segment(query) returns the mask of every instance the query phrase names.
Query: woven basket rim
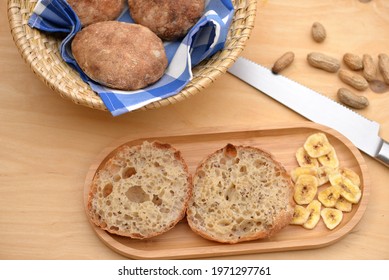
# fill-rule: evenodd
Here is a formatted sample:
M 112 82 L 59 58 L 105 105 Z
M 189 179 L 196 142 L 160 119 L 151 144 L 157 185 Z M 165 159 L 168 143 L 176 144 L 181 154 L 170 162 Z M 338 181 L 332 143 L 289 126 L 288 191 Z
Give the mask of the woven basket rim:
M 76 104 L 99 110 L 108 111 L 100 97 L 80 78 L 77 72 L 64 62 L 60 56 L 59 51 L 59 45 L 61 40 L 58 36 L 51 34 L 46 34 L 38 30 L 30 28 L 27 23 L 30 16 L 38 0 L 8 0 L 8 20 L 14 42 L 22 57 L 36 75 L 50 88 L 62 97 L 71 101 Z M 193 78 L 180 92 L 175 95 L 149 104 L 137 110 L 146 110 L 158 108 L 179 102 L 188 98 L 202 91 L 209 86 L 232 65 L 243 50 L 251 34 L 255 21 L 257 5 L 257 0 L 232 0 L 235 9 L 233 18 L 224 48 L 192 69 L 193 71 Z

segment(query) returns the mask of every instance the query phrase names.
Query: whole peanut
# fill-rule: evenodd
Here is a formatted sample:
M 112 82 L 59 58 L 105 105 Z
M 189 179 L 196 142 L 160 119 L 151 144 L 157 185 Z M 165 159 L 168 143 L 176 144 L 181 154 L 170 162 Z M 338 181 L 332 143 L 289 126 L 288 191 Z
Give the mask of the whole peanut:
M 346 65 L 352 70 L 356 71 L 364 69 L 363 68 L 363 62 L 361 58 L 357 55 L 351 53 L 347 53 L 343 56 L 343 60 Z
M 358 90 L 362 91 L 367 89 L 369 85 L 366 79 L 362 76 L 358 74 L 348 70 L 343 70 L 343 69 L 339 71 L 339 78 L 345 83 L 353 87 Z
M 357 95 L 345 88 L 340 88 L 337 93 L 338 99 L 344 104 L 350 107 L 357 109 L 361 109 L 366 108 L 369 104 L 369 103 L 368 99 L 364 96 Z
M 311 29 L 311 33 L 314 40 L 319 43 L 323 42 L 326 38 L 327 35 L 326 30 L 322 24 L 318 22 L 314 22 Z
M 338 71 L 340 67 L 340 62 L 336 59 L 327 55 L 321 53 L 315 52 L 311 52 L 313 53 L 308 54 L 307 59 L 308 63 L 312 66 L 326 71 L 329 72 L 334 73 Z
M 386 84 L 388 84 L 389 86 L 389 56 L 383 53 L 381 55 L 380 53 L 378 57 L 379 59 L 379 63 L 378 63 L 380 71 Z
M 363 57 L 363 75 L 367 81 L 372 81 L 376 79 L 377 70 L 373 60 L 372 56 L 367 54 L 364 54 Z
M 272 68 L 272 72 L 275 74 L 277 74 L 279 73 L 290 65 L 293 61 L 295 56 L 293 52 L 287 52 L 281 56 L 274 64 Z

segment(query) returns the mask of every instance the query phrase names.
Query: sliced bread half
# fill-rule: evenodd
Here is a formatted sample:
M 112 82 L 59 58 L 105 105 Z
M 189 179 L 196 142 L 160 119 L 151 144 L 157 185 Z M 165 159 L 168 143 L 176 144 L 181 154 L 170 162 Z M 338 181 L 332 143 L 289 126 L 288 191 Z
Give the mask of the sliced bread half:
M 180 152 L 170 145 L 157 142 L 150 143 L 146 141 L 139 145 L 131 146 L 123 145 L 108 156 L 96 173 L 92 182 L 87 207 L 90 217 L 94 224 L 111 233 L 138 239 L 150 238 L 166 232 L 175 226 L 184 216 L 192 190 L 191 179 L 187 166 L 182 157 Z
M 206 157 L 197 168 L 193 178 L 193 194 L 188 206 L 187 215 L 188 224 L 194 232 L 207 239 L 225 243 L 235 243 L 269 237 L 288 225 L 292 218 L 294 210 L 293 193 L 293 183 L 285 168 L 268 153 L 255 147 L 237 146 L 230 144 Z

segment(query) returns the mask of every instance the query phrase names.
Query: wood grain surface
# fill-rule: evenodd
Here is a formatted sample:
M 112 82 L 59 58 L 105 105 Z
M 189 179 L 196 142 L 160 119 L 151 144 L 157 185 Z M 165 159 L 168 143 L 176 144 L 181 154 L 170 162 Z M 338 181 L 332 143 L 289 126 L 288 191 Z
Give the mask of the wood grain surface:
M 90 225 L 84 211 L 83 195 L 85 176 L 100 151 L 122 137 L 146 137 L 157 134 L 174 135 L 200 133 L 214 127 L 223 128 L 227 131 L 241 127 L 252 127 L 275 126 L 281 123 L 295 123 L 307 120 L 229 74 L 225 74 L 203 92 L 179 103 L 155 110 L 130 113 L 114 118 L 108 113 L 79 106 L 63 99 L 42 83 L 22 60 L 8 29 L 6 1 L 1 1 L 0 34 L 0 209 L 0 259 L 127 259 L 102 243 Z M 285 52 L 292 51 L 296 54 L 294 63 L 283 71 L 284 75 L 336 100 L 336 91 L 344 85 L 335 74 L 312 68 L 306 62 L 307 53 L 319 51 L 341 59 L 344 53 L 351 52 L 360 55 L 367 53 L 372 55 L 376 62 L 378 53 L 385 52 L 389 54 L 389 0 L 373 0 L 364 4 L 357 0 L 321 1 L 301 0 L 290 1 L 280 0 L 259 1 L 255 27 L 242 55 L 268 67 Z M 206 258 L 227 259 L 389 259 L 389 169 L 366 155 L 362 155 L 367 166 L 371 189 L 367 208 L 359 223 L 345 237 L 331 245 L 314 249 L 256 253 L 228 256 L 210 255 Z M 370 106 L 357 112 L 381 124 L 381 136 L 389 141 L 389 92 L 378 94 L 369 89 L 360 93 L 369 99 Z M 326 28 L 328 36 L 323 43 L 317 43 L 310 37 L 310 28 L 314 21 L 320 21 Z

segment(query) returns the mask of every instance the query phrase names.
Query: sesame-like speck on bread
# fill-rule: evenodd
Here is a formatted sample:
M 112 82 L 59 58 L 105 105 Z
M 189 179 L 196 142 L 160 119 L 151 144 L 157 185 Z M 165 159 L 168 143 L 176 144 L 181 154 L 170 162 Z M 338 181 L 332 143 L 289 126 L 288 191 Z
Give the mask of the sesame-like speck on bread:
M 235 243 L 269 237 L 273 235 L 289 224 L 294 212 L 293 192 L 294 187 L 290 177 L 283 166 L 268 153 L 258 148 L 245 146 L 236 146 L 229 144 L 223 148 L 209 155 L 199 164 L 193 177 L 193 194 L 188 206 L 187 215 L 188 224 L 194 232 L 207 239 L 224 243 Z
M 184 217 L 192 189 L 191 178 L 186 164 L 182 157 L 180 152 L 168 144 L 164 144 L 156 141 L 150 142 L 146 141 L 139 145 L 131 146 L 124 145 L 115 150 L 101 166 L 92 181 L 87 207 L 92 222 L 99 227 L 111 233 L 138 239 L 150 238 L 161 234 L 171 229 Z

